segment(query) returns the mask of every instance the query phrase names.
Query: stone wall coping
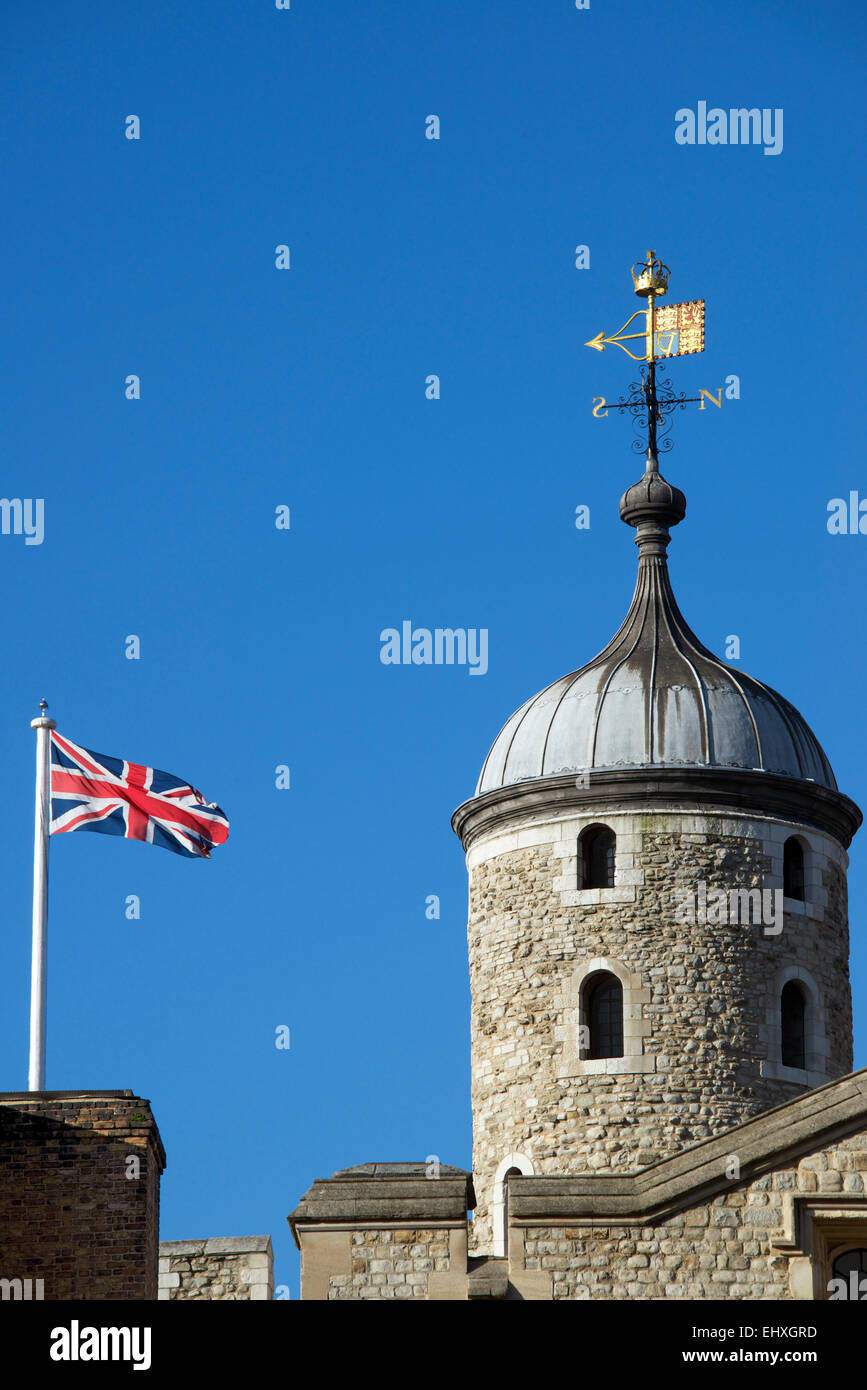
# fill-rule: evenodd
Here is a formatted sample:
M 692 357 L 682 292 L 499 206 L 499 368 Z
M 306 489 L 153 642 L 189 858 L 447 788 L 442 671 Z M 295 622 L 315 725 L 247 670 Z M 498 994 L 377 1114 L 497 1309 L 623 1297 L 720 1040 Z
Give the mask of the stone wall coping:
M 332 1181 L 347 1178 L 355 1179 L 359 1177 L 380 1178 L 427 1177 L 427 1169 L 429 1165 L 426 1161 L 369 1162 L 338 1170 L 332 1176 Z M 444 1164 L 439 1164 L 439 1176 L 468 1178 L 472 1176 L 468 1170 Z
M 228 1237 L 209 1238 L 205 1245 L 205 1255 L 220 1253 L 247 1253 L 262 1252 L 267 1253 L 271 1251 L 271 1240 L 269 1235 L 262 1236 Z
M 159 1252 L 161 1258 L 189 1255 L 197 1256 L 219 1254 L 271 1253 L 272 1249 L 270 1235 L 256 1236 L 208 1238 L 197 1240 L 160 1241 Z
M 132 1090 L 69 1090 L 33 1092 L 29 1091 L 9 1092 L 0 1092 L 0 1104 L 10 1103 L 18 1106 L 24 1102 L 39 1104 L 49 1101 L 68 1099 L 93 1100 L 126 1098 L 140 1100 Z
M 463 1170 L 457 1170 L 458 1176 L 442 1175 L 428 1179 L 415 1174 L 399 1175 L 385 1173 L 380 1176 L 355 1175 L 346 1171 L 335 1174 L 331 1179 L 316 1179 L 287 1219 L 296 1245 L 301 1249 L 297 1228 L 335 1223 L 345 1226 L 388 1224 L 418 1227 L 430 1222 L 466 1224 L 467 1212 L 476 1205 L 471 1175 Z
M 618 769 L 589 770 L 587 788 L 577 787 L 574 772 L 530 779 L 472 797 L 457 808 L 450 821 L 465 850 L 489 832 L 527 823 L 529 817 L 567 808 L 579 814 L 625 811 L 638 804 L 652 805 L 655 809 L 699 813 L 725 808 L 734 816 L 755 810 L 791 822 L 799 822 L 826 832 L 847 849 L 862 820 L 862 812 L 848 796 L 807 780 L 759 771 L 704 767 L 638 767 Z
M 620 1177 L 580 1175 L 568 1176 L 515 1176 L 509 1181 L 510 1219 L 516 1226 L 563 1220 L 597 1225 L 611 1218 L 617 1222 L 659 1219 L 730 1189 L 867 1127 L 867 1067 L 765 1112 L 722 1133 L 637 1172 Z M 726 1176 L 726 1160 L 735 1153 L 739 1160 L 739 1177 Z

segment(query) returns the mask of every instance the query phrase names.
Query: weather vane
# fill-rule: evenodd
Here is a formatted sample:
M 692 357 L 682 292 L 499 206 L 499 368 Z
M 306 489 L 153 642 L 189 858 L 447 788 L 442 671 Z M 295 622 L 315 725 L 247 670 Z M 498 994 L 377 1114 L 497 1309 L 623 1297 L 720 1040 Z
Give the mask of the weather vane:
M 630 412 L 634 426 L 642 436 L 632 447 L 637 452 L 647 451 L 651 458 L 673 446 L 670 438 L 657 442 L 670 426 L 665 415 L 696 401 L 703 410 L 705 396 L 714 397 L 705 391 L 697 398 L 688 398 L 682 393 L 676 394 L 665 380 L 657 388 L 657 364 L 665 371 L 661 359 L 704 352 L 705 300 L 694 300 L 657 307 L 656 299 L 668 293 L 670 269 L 650 250 L 645 261 L 635 263 L 631 272 L 636 295 L 647 301 L 647 308 L 635 312 L 615 334 L 607 336 L 602 332 L 585 345 L 601 352 L 609 345 L 616 345 L 634 360 L 641 363 L 640 380 L 630 385 L 629 394 L 610 404 L 600 397 L 593 413 L 599 417 L 611 409 Z M 633 353 L 625 343 L 643 339 L 644 354 Z M 642 319 L 644 323 L 642 331 L 626 333 L 633 321 Z M 643 433 L 646 428 L 646 446 Z

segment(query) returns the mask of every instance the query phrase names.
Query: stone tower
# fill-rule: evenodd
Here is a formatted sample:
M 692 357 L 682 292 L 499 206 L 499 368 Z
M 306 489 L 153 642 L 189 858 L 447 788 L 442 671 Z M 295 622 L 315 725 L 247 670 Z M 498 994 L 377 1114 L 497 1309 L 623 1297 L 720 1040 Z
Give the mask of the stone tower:
M 634 598 L 619 632 L 597 658 L 528 701 L 505 725 L 485 762 L 475 795 L 452 818 L 466 851 L 470 883 L 469 952 L 472 995 L 473 1173 L 426 1159 L 360 1162 L 315 1180 L 288 1218 L 301 1255 L 301 1297 L 315 1300 L 819 1300 L 862 1296 L 859 1271 L 867 1271 L 867 1068 L 853 1074 L 846 890 L 847 847 L 862 818 L 856 805 L 838 791 L 828 760 L 800 714 L 774 691 L 714 657 L 688 628 L 675 602 L 667 570 L 668 529 L 685 517 L 684 495 L 664 481 L 650 449 L 645 475 L 620 501 L 621 517 L 635 529 L 640 558 Z
M 506 1254 L 509 1174 L 617 1176 L 637 1172 L 852 1070 L 852 1020 L 848 966 L 847 847 L 862 818 L 857 806 L 839 791 L 829 761 L 800 713 L 775 691 L 715 657 L 688 628 L 674 598 L 667 566 L 668 531 L 685 517 L 685 495 L 665 481 L 649 453 L 644 477 L 620 499 L 620 516 L 637 531 L 638 573 L 633 601 L 619 631 L 596 658 L 527 701 L 503 727 L 484 764 L 475 795 L 455 812 L 452 823 L 466 850 L 469 879 L 469 954 L 472 1000 L 472 1081 L 475 1211 L 470 1249 L 497 1257 Z

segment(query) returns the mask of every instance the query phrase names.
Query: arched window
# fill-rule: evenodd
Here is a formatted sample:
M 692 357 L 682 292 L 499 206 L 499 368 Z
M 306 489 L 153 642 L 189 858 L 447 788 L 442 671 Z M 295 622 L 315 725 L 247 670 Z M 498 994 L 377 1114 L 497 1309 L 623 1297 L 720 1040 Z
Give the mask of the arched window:
M 509 1209 L 509 1178 L 521 1175 L 521 1170 L 513 1166 L 508 1169 L 502 1178 L 503 1204 L 502 1228 L 503 1232 L 503 1255 L 508 1255 Z
M 518 1175 L 533 1175 L 534 1171 L 533 1163 L 525 1154 L 513 1151 L 505 1156 L 498 1166 L 494 1179 L 492 1199 L 493 1250 L 495 1257 L 507 1255 L 508 1237 L 508 1222 L 509 1178 Z
M 611 973 L 601 972 L 589 978 L 585 987 L 584 1016 L 589 1033 L 588 1059 L 623 1057 L 623 989 L 620 981 Z
M 783 866 L 784 888 L 784 896 L 795 900 L 804 901 L 804 855 L 802 846 L 798 839 L 793 836 L 787 839 L 784 845 L 784 862 Z
M 613 831 L 602 825 L 594 825 L 583 831 L 580 840 L 579 864 L 580 868 L 580 885 L 581 889 L 610 888 L 614 887 L 616 837 Z
M 789 981 L 784 986 L 781 993 L 781 1058 L 783 1066 L 806 1069 L 806 1000 L 803 990 L 797 982 Z

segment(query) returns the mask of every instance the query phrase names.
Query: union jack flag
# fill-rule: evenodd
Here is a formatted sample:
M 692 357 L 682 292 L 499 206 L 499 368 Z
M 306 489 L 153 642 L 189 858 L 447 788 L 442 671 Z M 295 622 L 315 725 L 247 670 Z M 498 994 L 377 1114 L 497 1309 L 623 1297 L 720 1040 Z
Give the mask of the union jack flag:
M 175 776 L 149 767 L 105 756 L 79 747 L 53 730 L 51 737 L 51 835 L 82 829 L 117 835 L 165 847 L 173 852 L 190 857 L 209 857 L 212 847 L 226 842 L 230 822 L 217 804 L 207 803 L 199 792 Z

